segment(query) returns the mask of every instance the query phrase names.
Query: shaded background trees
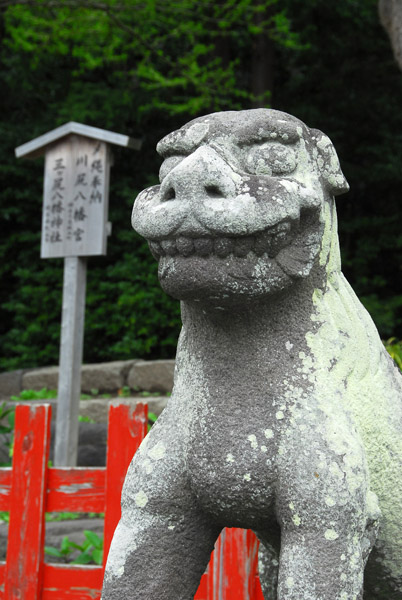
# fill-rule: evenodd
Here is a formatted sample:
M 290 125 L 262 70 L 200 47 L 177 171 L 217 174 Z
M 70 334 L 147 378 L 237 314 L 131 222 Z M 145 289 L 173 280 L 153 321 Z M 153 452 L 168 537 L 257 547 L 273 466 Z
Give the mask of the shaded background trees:
M 145 244 L 130 228 L 130 210 L 137 191 L 156 182 L 159 162 L 154 149 L 158 139 L 191 118 L 217 110 L 271 106 L 291 113 L 328 134 L 336 147 L 352 191 L 338 200 L 344 271 L 376 321 L 383 337 L 402 336 L 402 210 L 400 198 L 402 179 L 402 79 L 392 55 L 391 46 L 379 22 L 375 0 L 306 1 L 288 0 L 233 1 L 113 0 L 86 3 L 80 0 L 45 0 L 18 2 L 0 0 L 0 136 L 0 197 L 4 233 L 0 239 L 0 369 L 7 369 L 57 363 L 62 277 L 62 260 L 39 260 L 43 165 L 40 161 L 16 161 L 13 148 L 71 119 L 144 139 L 140 153 L 116 149 L 111 181 L 110 218 L 114 226 L 106 257 L 89 259 L 84 361 L 91 362 L 121 358 L 173 356 L 179 325 L 178 303 L 163 295 L 157 282 L 156 266 Z

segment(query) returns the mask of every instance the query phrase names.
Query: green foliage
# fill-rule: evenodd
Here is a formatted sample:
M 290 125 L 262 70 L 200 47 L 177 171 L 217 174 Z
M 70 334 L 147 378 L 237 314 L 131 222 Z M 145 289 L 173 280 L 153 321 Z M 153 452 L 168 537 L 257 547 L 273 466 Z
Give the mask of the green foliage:
M 56 521 L 75 520 L 80 518 L 80 513 L 66 512 L 62 512 L 58 513 L 46 513 L 45 516 L 45 520 L 48 521 L 52 521 L 50 522 Z
M 155 413 L 151 412 L 149 412 L 148 415 L 148 420 L 147 431 L 149 432 L 153 425 L 156 421 L 158 417 L 157 416 Z
M 85 541 L 81 545 L 74 542 L 69 539 L 68 536 L 64 536 L 59 549 L 49 546 L 45 546 L 44 550 L 47 555 L 63 559 L 64 562 L 71 562 L 71 564 L 91 564 L 89 563 L 100 565 L 102 564 L 103 551 L 103 540 L 94 532 L 88 530 L 84 530 Z M 72 559 L 71 561 L 72 555 L 76 555 L 73 561 Z M 77 556 L 77 551 L 79 552 Z
M 35 400 L 52 399 L 57 398 L 57 390 L 48 390 L 47 388 L 43 388 L 40 390 L 22 390 L 18 396 L 15 395 L 11 396 L 11 401 L 15 402 L 31 400 Z
M 18 396 L 14 395 L 10 397 L 11 401 L 16 402 L 31 400 L 40 400 L 53 399 L 57 398 L 57 390 L 48 390 L 47 388 L 43 388 L 40 390 L 33 390 L 29 389 L 25 390 L 22 390 Z M 97 397 L 106 399 L 111 398 L 111 394 L 100 394 L 99 396 L 99 391 L 95 389 L 92 389 L 90 394 L 81 393 L 80 398 L 81 400 L 92 399 Z
M 118 390 L 118 396 L 121 397 L 125 398 L 130 397 L 132 396 L 132 392 L 129 386 L 123 386 L 122 388 Z
M 74 512 L 54 512 L 52 513 L 46 513 L 45 516 L 46 521 L 53 521 L 51 522 L 57 521 L 57 522 L 61 521 L 76 520 L 82 518 L 83 514 Z M 96 513 L 90 512 L 92 513 L 85 513 L 85 516 L 89 518 L 103 518 L 105 513 Z
M 396 338 L 392 337 L 384 342 L 386 348 L 388 352 L 399 368 L 402 372 L 402 340 L 398 341 Z
M 78 421 L 81 422 L 86 422 L 91 424 L 95 423 L 94 419 L 88 416 L 79 415 L 78 417 Z
M 162 110 L 170 114 L 196 114 L 202 111 L 220 110 L 242 104 L 242 100 L 250 96 L 242 90 L 239 79 L 242 75 L 239 65 L 251 37 L 264 34 L 275 40 L 278 45 L 300 48 L 299 35 L 291 29 L 290 21 L 279 0 L 266 0 L 256 3 L 252 0 L 227 0 L 223 2 L 211 2 L 156 0 L 133 4 L 131 0 L 104 0 L 92 6 L 83 1 L 53 3 L 50 8 L 48 2 L 39 0 L 33 6 L 16 2 L 5 11 L 5 25 L 7 33 L 7 46 L 14 52 L 24 52 L 31 71 L 42 71 L 44 60 L 51 62 L 69 60 L 73 79 L 87 78 L 102 72 L 115 72 L 114 79 L 120 85 L 122 76 L 133 93 L 135 89 L 149 98 L 140 104 L 140 115 Z M 217 44 L 223 42 L 230 50 L 231 58 L 225 60 L 216 52 Z

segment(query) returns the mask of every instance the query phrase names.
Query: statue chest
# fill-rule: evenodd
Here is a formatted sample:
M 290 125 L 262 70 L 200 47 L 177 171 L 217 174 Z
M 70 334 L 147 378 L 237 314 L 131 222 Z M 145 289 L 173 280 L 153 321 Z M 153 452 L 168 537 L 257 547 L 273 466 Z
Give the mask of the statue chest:
M 217 519 L 221 518 L 235 526 L 256 527 L 261 516 L 272 513 L 275 483 L 277 478 L 277 455 L 281 429 L 272 421 L 276 418 L 272 408 L 266 404 L 264 412 L 258 403 L 248 403 L 245 398 L 243 407 L 240 411 L 236 400 L 236 409 L 229 404 L 217 406 L 212 411 L 198 407 L 198 414 L 192 425 L 187 452 L 188 477 L 200 504 Z

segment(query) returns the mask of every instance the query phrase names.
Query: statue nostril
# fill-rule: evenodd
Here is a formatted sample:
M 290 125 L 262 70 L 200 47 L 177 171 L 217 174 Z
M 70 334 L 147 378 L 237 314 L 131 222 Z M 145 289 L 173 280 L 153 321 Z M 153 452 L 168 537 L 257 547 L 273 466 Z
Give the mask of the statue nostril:
M 175 188 L 171 187 L 165 192 L 163 200 L 172 200 L 176 198 Z
M 224 195 L 217 185 L 210 185 L 209 186 L 205 186 L 205 190 L 208 196 L 213 197 L 221 197 Z

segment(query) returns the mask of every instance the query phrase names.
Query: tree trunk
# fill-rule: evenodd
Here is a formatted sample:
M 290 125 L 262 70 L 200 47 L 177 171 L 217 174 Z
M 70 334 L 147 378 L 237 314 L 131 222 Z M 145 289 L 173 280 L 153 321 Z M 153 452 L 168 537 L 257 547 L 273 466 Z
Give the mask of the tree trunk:
M 387 32 L 391 41 L 394 56 L 401 70 L 402 70 L 402 0 L 379 0 L 379 9 L 380 21 Z
M 267 31 L 256 35 L 254 41 L 253 46 L 251 70 L 251 90 L 254 97 L 253 108 L 265 107 L 272 104 L 274 64 L 274 45 Z M 268 11 L 255 13 L 255 25 L 259 26 L 269 18 L 269 8 Z

